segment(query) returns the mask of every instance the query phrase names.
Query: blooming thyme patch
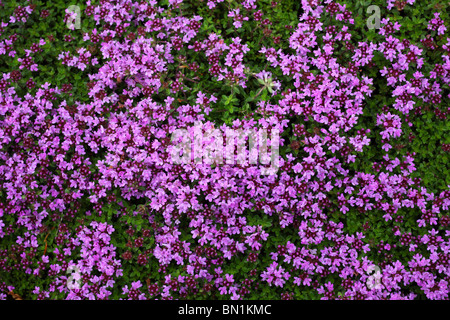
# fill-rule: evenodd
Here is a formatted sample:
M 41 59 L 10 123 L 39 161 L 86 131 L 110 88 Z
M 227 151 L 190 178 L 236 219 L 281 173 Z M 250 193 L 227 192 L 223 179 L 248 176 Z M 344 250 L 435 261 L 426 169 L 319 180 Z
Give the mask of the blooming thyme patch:
M 5 1 L 0 11 L 0 299 L 58 299 L 448 299 L 450 286 L 450 187 L 449 156 L 450 66 L 449 5 L 438 1 L 372 1 L 380 10 L 379 28 L 367 27 L 367 9 L 362 1 L 330 0 L 274 1 L 264 0 L 212 1 L 170 0 L 102 0 L 81 2 L 69 8 L 65 2 Z M 229 144 L 226 132 L 264 133 L 257 150 L 265 155 L 255 156 L 246 137 Z M 232 159 L 238 161 L 196 161 L 193 135 L 196 130 L 203 138 L 199 146 L 208 159 Z M 267 174 L 268 157 L 276 155 L 276 169 Z M 173 161 L 173 156 L 187 155 L 191 161 Z M 186 140 L 188 148 L 177 148 L 177 143 Z

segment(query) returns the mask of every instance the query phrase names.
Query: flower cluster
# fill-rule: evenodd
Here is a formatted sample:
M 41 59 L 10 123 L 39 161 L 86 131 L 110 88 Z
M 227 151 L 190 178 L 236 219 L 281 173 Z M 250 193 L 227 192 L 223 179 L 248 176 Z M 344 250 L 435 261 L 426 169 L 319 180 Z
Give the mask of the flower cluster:
M 358 36 L 357 19 L 343 1 L 302 0 L 295 23 L 278 25 L 278 6 L 287 4 L 250 0 L 234 1 L 211 0 L 194 7 L 188 1 L 172 0 L 163 6 L 157 1 L 86 1 L 85 15 L 89 29 L 65 28 L 62 37 L 50 35 L 21 48 L 16 29 L 32 15 L 37 19 L 52 19 L 52 12 L 17 5 L 7 22 L 0 22 L 0 58 L 10 62 L 0 76 L 0 277 L 0 299 L 5 299 L 18 287 L 24 296 L 37 299 L 172 299 L 195 298 L 244 299 L 261 298 L 265 291 L 271 298 L 372 299 L 448 299 L 450 287 L 450 188 L 447 176 L 429 188 L 418 173 L 424 173 L 423 151 L 415 143 L 416 128 L 445 121 L 449 112 L 450 42 L 444 20 L 437 11 L 425 30 L 434 31 L 421 39 L 402 37 L 403 25 L 392 16 L 382 19 L 380 31 L 371 33 L 370 41 Z M 280 132 L 279 171 L 270 175 L 262 174 L 266 168 L 263 163 L 175 163 L 170 159 L 176 143 L 187 137 L 172 138 L 178 128 L 193 135 L 195 123 L 203 122 L 202 133 L 215 129 Z M 69 71 L 44 81 L 35 71 L 48 72 L 50 63 L 56 63 L 58 72 Z M 449 141 L 435 141 L 438 158 L 445 164 Z M 44 56 L 54 40 L 60 49 L 53 57 Z M 213 22 L 227 7 L 223 25 Z M 201 146 L 209 151 L 214 148 L 211 141 L 203 141 Z M 20 286 L 19 279 L 29 279 L 28 290 Z M 388 10 L 400 3 L 387 1 Z

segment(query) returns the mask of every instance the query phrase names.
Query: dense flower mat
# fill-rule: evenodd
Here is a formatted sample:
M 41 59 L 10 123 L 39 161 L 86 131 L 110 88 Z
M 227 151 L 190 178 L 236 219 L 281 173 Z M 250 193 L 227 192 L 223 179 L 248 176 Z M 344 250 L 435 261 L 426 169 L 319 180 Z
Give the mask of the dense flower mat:
M 358 1 L 172 0 L 158 1 L 106 0 L 82 2 L 2 0 L 0 12 L 0 299 L 449 299 L 450 280 L 450 179 L 449 166 L 450 46 L 448 1 Z M 170 160 L 171 136 L 177 128 L 191 132 L 196 123 L 208 128 L 280 131 L 280 163 L 276 174 L 262 175 L 263 164 L 242 164 L 175 163 Z M 380 20 L 370 14 L 368 6 L 380 10 Z

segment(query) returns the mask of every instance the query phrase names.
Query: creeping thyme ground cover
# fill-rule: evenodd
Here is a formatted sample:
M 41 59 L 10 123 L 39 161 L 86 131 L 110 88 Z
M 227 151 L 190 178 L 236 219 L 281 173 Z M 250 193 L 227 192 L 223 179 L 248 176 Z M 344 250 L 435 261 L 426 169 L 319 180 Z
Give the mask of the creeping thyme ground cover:
M 3 0 L 0 4 L 0 299 L 447 299 L 450 291 L 450 173 L 449 169 L 450 51 L 449 1 L 445 1 L 243 0 L 172 0 L 28 1 Z M 275 175 L 261 175 L 264 164 L 177 164 L 170 161 L 171 135 L 180 128 L 190 132 L 196 123 L 208 128 L 280 131 L 280 164 Z M 379 28 L 369 28 L 367 8 L 375 4 L 380 10 Z M 78 5 L 78 11 L 65 10 L 71 5 Z

